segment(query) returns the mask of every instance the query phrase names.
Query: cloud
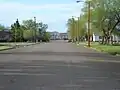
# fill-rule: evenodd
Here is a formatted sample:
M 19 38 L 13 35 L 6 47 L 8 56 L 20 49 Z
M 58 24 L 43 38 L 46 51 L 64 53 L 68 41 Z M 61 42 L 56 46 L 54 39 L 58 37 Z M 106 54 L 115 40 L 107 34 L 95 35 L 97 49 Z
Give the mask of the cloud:
M 81 4 L 72 3 L 64 4 L 46 4 L 36 5 L 26 4 L 14 2 L 4 2 L 0 3 L 0 9 L 1 13 L 0 16 L 2 19 L 1 21 L 0 19 L 0 23 L 6 24 L 9 25 L 15 21 L 17 17 L 21 21 L 26 19 L 30 19 L 34 17 L 35 15 L 39 21 L 41 20 L 46 23 L 52 25 L 50 24 L 54 24 L 58 23 L 57 24 L 61 22 L 65 22 L 64 25 L 66 22 L 66 21 L 69 17 L 74 16 L 78 16 L 80 13 Z

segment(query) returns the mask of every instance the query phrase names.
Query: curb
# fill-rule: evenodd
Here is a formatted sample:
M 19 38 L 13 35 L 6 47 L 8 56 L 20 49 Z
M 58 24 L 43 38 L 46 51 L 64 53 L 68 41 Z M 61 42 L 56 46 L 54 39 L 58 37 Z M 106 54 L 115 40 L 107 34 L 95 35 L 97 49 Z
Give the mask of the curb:
M 116 54 L 116 56 L 120 56 L 120 54 Z
M 83 46 L 86 48 L 95 50 L 99 52 L 103 52 L 102 51 L 92 47 Z
M 101 50 L 96 49 L 96 48 L 84 46 L 86 48 L 94 50 L 98 52 L 109 54 L 110 53 L 105 52 Z

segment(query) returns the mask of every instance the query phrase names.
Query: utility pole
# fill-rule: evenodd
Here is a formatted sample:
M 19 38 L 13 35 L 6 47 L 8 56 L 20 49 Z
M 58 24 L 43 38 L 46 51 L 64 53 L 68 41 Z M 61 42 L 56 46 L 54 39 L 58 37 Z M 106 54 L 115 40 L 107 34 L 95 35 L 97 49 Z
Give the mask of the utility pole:
M 91 11 L 90 13 L 90 8 L 91 0 L 88 0 L 88 47 L 90 47 L 91 46 L 90 41 L 90 35 L 91 37 L 90 32 L 90 23 L 91 17 L 90 19 L 91 16 L 90 15 Z M 75 1 L 78 3 L 82 2 L 84 1 L 79 0 Z
M 36 30 L 37 32 L 36 28 L 37 30 L 36 25 L 36 17 L 34 17 L 34 19 L 35 31 L 34 40 L 36 44 L 36 37 L 37 39 L 36 35 Z
M 90 18 L 91 20 L 90 15 L 90 3 L 92 2 L 88 1 L 88 47 L 92 46 L 90 44 L 90 35 L 91 37 L 90 32 Z
M 72 32 L 73 30 L 72 34 L 73 32 L 73 42 L 75 42 L 75 26 L 74 17 L 72 15 L 72 21 L 73 25 L 72 30 L 73 28 Z
M 16 24 L 15 22 L 13 26 L 14 28 L 14 38 L 15 48 L 16 46 Z
M 16 30 L 16 26 L 15 26 L 15 47 L 16 47 L 16 39 L 18 39 L 16 38 L 16 31 L 18 31 Z M 16 24 L 15 24 L 16 25 Z
M 78 26 L 77 29 L 78 27 L 77 32 L 77 40 L 79 45 L 79 16 L 78 18 L 78 23 L 77 24 Z

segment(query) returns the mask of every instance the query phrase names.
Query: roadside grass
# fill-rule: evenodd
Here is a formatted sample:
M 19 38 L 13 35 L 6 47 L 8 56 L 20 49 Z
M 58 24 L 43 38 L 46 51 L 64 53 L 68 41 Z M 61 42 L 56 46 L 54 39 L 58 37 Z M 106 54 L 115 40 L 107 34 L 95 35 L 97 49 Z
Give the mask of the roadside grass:
M 0 51 L 8 49 L 12 48 L 9 46 L 0 46 Z
M 0 43 L 0 51 L 12 49 L 18 47 L 16 48 L 23 47 L 31 45 L 38 44 L 36 43 Z
M 115 55 L 120 54 L 120 45 L 103 45 L 95 43 L 93 43 L 92 42 L 91 47 L 96 49 L 97 50 L 101 51 L 102 52 L 106 52 L 112 55 Z
M 110 45 L 103 45 L 98 42 L 91 42 L 91 47 L 90 48 L 94 49 L 101 52 L 105 52 L 110 54 L 113 55 L 120 55 L 120 44 Z M 80 42 L 79 45 L 85 45 L 83 46 L 88 47 L 88 42 Z M 76 42 L 76 44 L 77 44 L 77 43 Z

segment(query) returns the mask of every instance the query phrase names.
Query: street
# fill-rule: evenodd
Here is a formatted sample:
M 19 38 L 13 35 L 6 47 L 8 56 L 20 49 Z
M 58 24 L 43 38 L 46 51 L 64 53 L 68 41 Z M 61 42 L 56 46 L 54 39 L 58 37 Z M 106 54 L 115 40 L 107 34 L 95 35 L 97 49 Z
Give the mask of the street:
M 49 43 L 38 44 L 36 45 L 19 48 L 0 52 L 0 90 L 120 90 L 120 57 L 118 56 L 111 56 L 107 54 L 98 52 L 90 49 L 84 48 L 82 44 L 79 48 L 77 45 L 69 43 L 68 42 L 59 40 L 61 41 L 52 41 Z

